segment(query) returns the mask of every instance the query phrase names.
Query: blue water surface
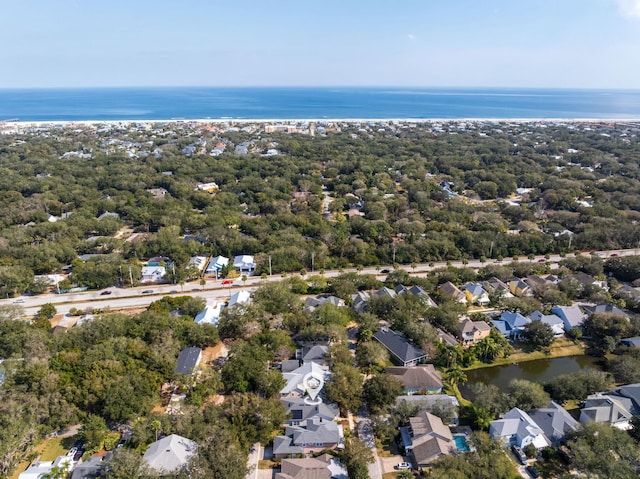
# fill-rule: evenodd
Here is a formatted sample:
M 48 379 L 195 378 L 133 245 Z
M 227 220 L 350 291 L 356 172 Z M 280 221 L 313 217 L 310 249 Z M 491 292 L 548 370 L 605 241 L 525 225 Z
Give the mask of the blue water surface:
M 0 120 L 14 119 L 23 121 L 106 120 L 219 119 L 347 119 L 351 118 L 374 119 L 406 118 L 411 119 L 444 118 L 448 119 L 471 118 L 569 118 L 640 119 L 640 90 L 509 89 L 427 88 L 253 88 L 185 87 L 165 88 L 17 89 L 0 89 Z

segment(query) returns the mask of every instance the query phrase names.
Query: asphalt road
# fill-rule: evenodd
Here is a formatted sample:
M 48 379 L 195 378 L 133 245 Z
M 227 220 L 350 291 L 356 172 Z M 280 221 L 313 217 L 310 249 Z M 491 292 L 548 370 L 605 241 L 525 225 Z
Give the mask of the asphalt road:
M 0 304 L 15 304 L 23 307 L 27 316 L 34 315 L 43 304 L 50 303 L 56 306 L 59 313 L 67 314 L 72 307 L 83 311 L 88 308 L 111 309 L 115 310 L 125 308 L 144 307 L 165 295 L 189 295 L 210 300 L 227 300 L 233 292 L 243 289 L 253 291 L 265 282 L 282 281 L 282 275 L 273 275 L 264 280 L 259 277 L 250 277 L 244 282 L 237 278 L 232 285 L 222 285 L 222 280 L 208 280 L 204 287 L 198 285 L 197 281 L 182 286 L 171 284 L 148 284 L 132 288 L 119 288 L 113 287 L 100 291 L 89 291 L 74 293 L 58 294 L 52 293 L 34 296 L 25 296 L 0 300 Z M 434 269 L 446 266 L 446 262 L 416 264 L 414 269 L 409 265 L 400 266 L 412 275 L 421 276 Z M 381 271 L 393 271 L 392 265 L 391 266 L 366 267 L 359 273 L 375 275 L 382 279 L 387 275 Z M 492 259 L 485 262 L 470 260 L 465 264 L 461 261 L 450 261 L 451 266 L 478 268 L 497 261 Z M 627 256 L 638 254 L 638 249 L 602 251 L 595 253 L 602 257 L 611 257 L 611 255 Z M 348 271 L 355 272 L 355 267 L 344 270 L 329 270 L 324 273 L 324 277 L 334 277 Z M 563 259 L 560 255 L 553 255 L 545 260 L 553 266 Z M 537 256 L 533 259 L 521 258 L 520 262 L 538 262 L 546 259 L 542 256 Z M 506 258 L 501 263 L 508 263 L 513 260 Z M 318 272 L 309 272 L 307 276 L 318 274 Z M 101 294 L 109 290 L 110 294 Z M 153 291 L 144 294 L 143 291 Z

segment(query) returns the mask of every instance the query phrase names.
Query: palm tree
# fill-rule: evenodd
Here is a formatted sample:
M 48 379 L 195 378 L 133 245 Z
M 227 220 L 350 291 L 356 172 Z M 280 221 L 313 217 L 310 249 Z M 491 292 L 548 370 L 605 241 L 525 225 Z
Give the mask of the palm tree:
M 460 384 L 464 384 L 467 380 L 467 376 L 460 366 L 455 363 L 445 370 L 445 375 L 447 380 L 452 387 L 455 387 Z
M 158 434 L 161 429 L 161 422 L 158 420 L 152 420 L 150 426 L 154 429 L 155 433 L 155 438 L 157 442 L 158 440 Z

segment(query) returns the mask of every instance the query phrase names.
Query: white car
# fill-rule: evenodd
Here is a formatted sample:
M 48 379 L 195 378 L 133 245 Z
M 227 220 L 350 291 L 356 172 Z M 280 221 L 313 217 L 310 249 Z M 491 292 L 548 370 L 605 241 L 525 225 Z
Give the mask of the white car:
M 395 469 L 400 470 L 410 469 L 411 468 L 411 464 L 407 462 L 401 462 L 395 466 Z

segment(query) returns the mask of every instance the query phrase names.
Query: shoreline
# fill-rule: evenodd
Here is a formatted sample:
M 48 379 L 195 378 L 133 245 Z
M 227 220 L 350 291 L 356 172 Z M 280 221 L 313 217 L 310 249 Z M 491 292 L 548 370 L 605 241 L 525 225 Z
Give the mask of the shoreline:
M 0 120 L 0 127 L 9 127 L 14 126 L 20 128 L 51 126 L 71 126 L 80 125 L 85 126 L 118 124 L 124 125 L 170 123 L 219 124 L 229 123 L 234 124 L 258 124 L 279 123 L 283 124 L 302 123 L 366 123 L 371 122 L 378 123 L 382 122 L 413 123 L 419 124 L 424 123 L 559 123 L 573 124 L 578 123 L 640 123 L 640 117 L 634 118 L 504 118 L 439 118 L 432 118 L 280 118 L 259 119 L 239 118 L 208 118 L 186 119 L 179 118 L 165 119 L 150 119 L 72 120 L 37 120 L 33 121 L 9 120 Z

